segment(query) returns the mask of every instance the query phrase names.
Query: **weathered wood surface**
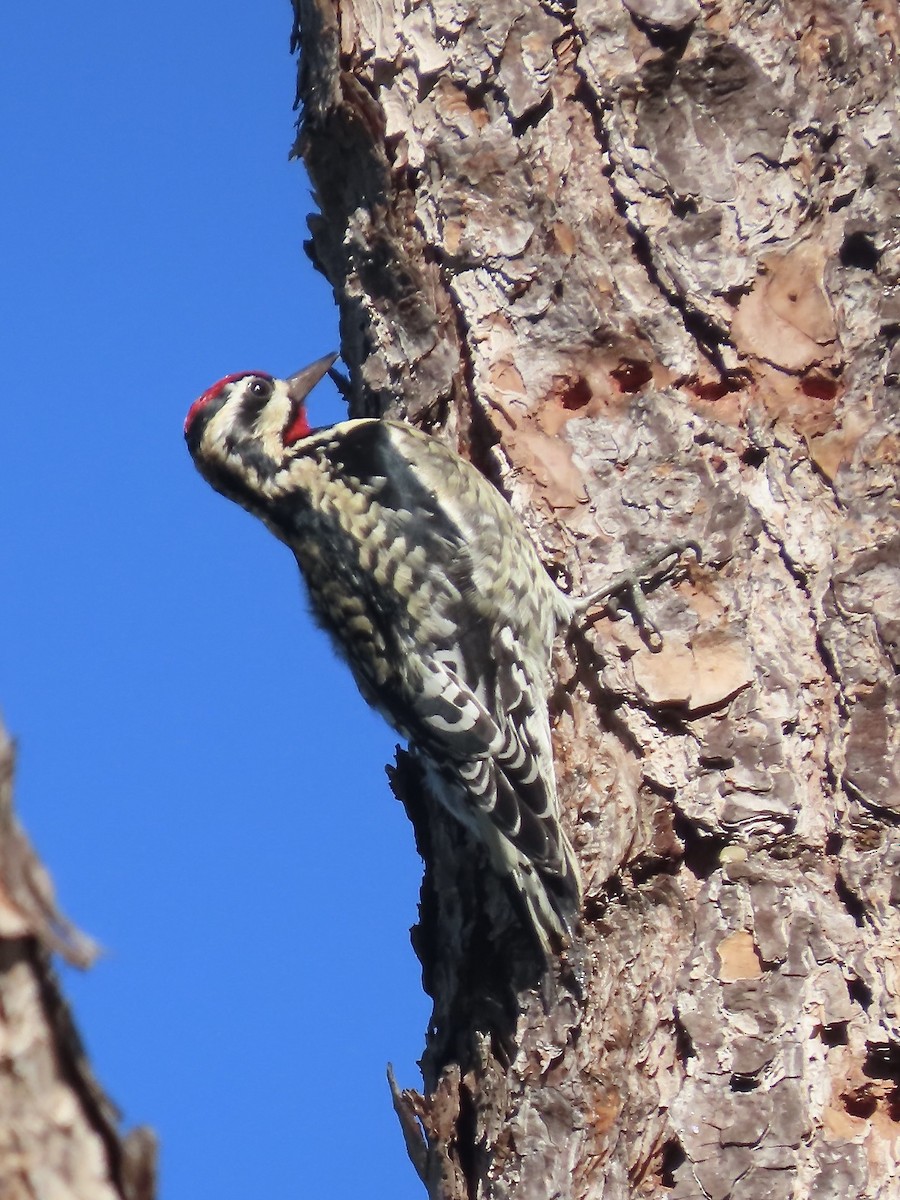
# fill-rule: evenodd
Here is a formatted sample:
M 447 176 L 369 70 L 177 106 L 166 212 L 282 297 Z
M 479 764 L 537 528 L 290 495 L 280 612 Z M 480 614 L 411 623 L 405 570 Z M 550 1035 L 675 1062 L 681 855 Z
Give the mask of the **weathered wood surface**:
M 560 790 L 587 878 L 585 996 L 564 979 L 547 1014 L 534 993 L 509 1001 L 510 953 L 473 915 L 487 907 L 502 927 L 502 896 L 476 872 L 455 831 L 431 813 L 403 762 L 397 779 L 430 864 L 416 941 L 436 1010 L 424 1061 L 425 1094 L 396 1094 L 413 1157 L 433 1197 L 883 1198 L 900 1195 L 900 882 L 900 673 L 898 181 L 898 6 L 889 0 L 722 0 L 481 1 L 295 0 L 303 38 L 301 147 L 322 209 L 312 221 L 312 253 L 335 287 L 356 412 L 388 410 L 437 429 L 495 477 L 534 532 L 549 568 L 571 589 L 586 590 L 673 538 L 696 538 L 706 559 L 648 597 L 666 645 L 655 655 L 629 620 L 605 621 L 561 651 L 553 704 Z
M 51 952 L 82 968 L 92 962 L 97 948 L 65 920 L 56 907 L 50 880 L 13 815 L 14 748 L 0 726 L 0 1197 L 4 1200 L 152 1200 L 155 1193 L 155 1139 L 148 1128 L 135 1129 L 123 1140 L 118 1130 L 118 1114 L 94 1078 L 51 964 Z

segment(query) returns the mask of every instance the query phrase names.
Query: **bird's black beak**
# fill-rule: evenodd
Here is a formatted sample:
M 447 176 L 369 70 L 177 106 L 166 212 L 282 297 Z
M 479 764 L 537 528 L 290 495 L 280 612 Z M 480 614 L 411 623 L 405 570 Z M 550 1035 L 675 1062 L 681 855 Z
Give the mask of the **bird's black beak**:
M 286 381 L 290 399 L 297 405 L 301 405 L 314 386 L 320 381 L 333 365 L 339 355 L 335 352 L 322 357 L 289 377 Z

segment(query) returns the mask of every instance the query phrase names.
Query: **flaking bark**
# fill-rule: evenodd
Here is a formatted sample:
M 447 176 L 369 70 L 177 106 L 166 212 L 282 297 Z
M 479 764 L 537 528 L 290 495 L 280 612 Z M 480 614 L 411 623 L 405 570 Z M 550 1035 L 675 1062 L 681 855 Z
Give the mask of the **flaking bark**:
M 584 592 L 673 539 L 694 538 L 706 556 L 648 596 L 666 643 L 656 654 L 631 621 L 603 619 L 561 648 L 552 703 L 560 794 L 587 883 L 584 939 L 559 977 L 541 989 L 502 889 L 422 792 L 413 760 L 400 758 L 394 783 L 414 822 L 427 870 L 415 944 L 435 1009 L 423 1060 L 423 1091 L 393 1089 L 412 1157 L 432 1198 L 814 1197 L 897 1197 L 900 1097 L 898 866 L 900 651 L 898 172 L 897 4 L 871 0 L 545 2 L 429 0 L 405 7 L 382 0 L 294 0 L 302 38 L 300 143 L 322 212 L 311 220 L 311 255 L 336 288 L 354 413 L 388 411 L 439 431 L 493 477 L 534 532 L 548 567 L 566 587 Z
M 51 963 L 52 952 L 76 966 L 86 967 L 95 959 L 96 947 L 64 919 L 56 906 L 49 878 L 15 819 L 12 792 L 15 749 L 0 726 L 0 1048 L 0 1195 L 5 1200 L 27 1200 L 48 1196 L 78 1200 L 153 1200 L 155 1193 L 155 1137 L 148 1128 L 135 1129 L 124 1139 L 118 1131 L 118 1113 L 94 1078 Z

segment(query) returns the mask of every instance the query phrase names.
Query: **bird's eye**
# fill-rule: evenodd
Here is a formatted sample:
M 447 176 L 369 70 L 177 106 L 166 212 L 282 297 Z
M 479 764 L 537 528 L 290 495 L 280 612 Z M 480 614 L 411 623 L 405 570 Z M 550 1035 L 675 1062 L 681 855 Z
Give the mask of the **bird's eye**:
M 256 399 L 263 400 L 267 399 L 271 395 L 272 389 L 271 381 L 260 378 L 252 380 L 248 387 L 248 393 Z

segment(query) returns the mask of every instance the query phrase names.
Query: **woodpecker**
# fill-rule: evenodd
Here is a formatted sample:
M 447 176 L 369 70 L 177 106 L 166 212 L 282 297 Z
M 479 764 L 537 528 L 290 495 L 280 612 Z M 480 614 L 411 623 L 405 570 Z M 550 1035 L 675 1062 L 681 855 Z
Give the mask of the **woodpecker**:
M 554 586 L 515 511 L 477 470 L 437 439 L 404 424 L 386 419 L 357 419 L 314 430 L 307 419 L 305 397 L 336 361 L 330 354 L 285 380 L 260 372 L 229 374 L 204 393 L 190 408 L 183 431 L 196 468 L 215 490 L 256 516 L 293 552 L 307 585 L 312 612 L 350 668 L 361 693 L 410 744 L 437 799 L 486 847 L 493 868 L 512 882 L 541 947 L 548 957 L 572 942 L 582 899 L 577 859 L 560 822 L 547 703 L 553 640 L 585 607 Z

